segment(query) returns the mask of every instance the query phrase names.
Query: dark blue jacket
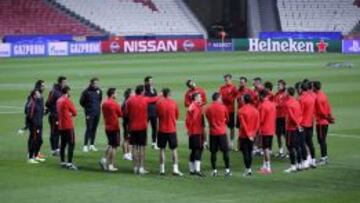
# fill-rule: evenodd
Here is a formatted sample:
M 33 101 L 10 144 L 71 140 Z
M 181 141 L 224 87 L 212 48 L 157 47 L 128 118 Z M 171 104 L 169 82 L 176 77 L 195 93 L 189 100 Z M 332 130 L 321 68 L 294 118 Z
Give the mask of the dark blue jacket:
M 62 96 L 61 87 L 60 85 L 56 84 L 55 83 L 52 89 L 49 93 L 49 95 L 45 105 L 46 105 L 48 112 L 49 110 L 50 116 L 55 116 L 57 117 L 56 103 L 58 99 Z
M 91 86 L 90 86 L 84 90 L 81 95 L 80 100 L 80 104 L 84 109 L 86 116 L 95 116 L 100 114 L 101 110 L 102 92 L 100 88 L 95 88 Z
M 155 117 L 157 116 L 156 109 L 156 102 L 155 102 L 148 104 L 148 116 L 151 117 Z M 144 95 L 148 97 L 156 97 L 158 95 L 156 89 L 154 88 L 152 92 L 150 86 L 146 85 L 145 86 L 145 93 Z
M 38 128 L 42 128 L 43 123 L 44 109 L 44 100 L 45 99 L 41 98 L 36 99 L 30 98 L 27 103 L 25 108 L 25 112 L 26 116 L 27 126 L 34 126 Z

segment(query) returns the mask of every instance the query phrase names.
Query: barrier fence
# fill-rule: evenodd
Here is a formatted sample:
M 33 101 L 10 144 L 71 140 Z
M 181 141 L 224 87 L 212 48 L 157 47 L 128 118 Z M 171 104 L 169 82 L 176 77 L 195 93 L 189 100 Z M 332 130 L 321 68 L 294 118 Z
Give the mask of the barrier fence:
M 138 53 L 173 52 L 227 52 L 236 51 L 259 52 L 280 52 L 303 53 L 320 53 L 333 52 L 351 54 L 360 54 L 360 40 L 334 40 L 312 39 L 294 39 L 290 38 L 286 39 L 261 39 L 257 38 L 241 39 L 211 40 L 188 38 L 129 39 L 128 39 L 119 37 L 103 41 L 73 42 L 75 41 L 67 42 L 54 41 L 42 42 L 28 42 L 6 43 L 0 44 L 0 57 L 30 57 L 86 55 L 91 55 L 113 53 L 113 54 Z

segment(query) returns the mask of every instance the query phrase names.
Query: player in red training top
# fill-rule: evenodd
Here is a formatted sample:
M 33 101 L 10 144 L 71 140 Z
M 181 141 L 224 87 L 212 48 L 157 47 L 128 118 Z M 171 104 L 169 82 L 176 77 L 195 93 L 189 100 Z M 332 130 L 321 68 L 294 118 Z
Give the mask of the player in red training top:
M 103 170 L 107 170 L 111 172 L 119 170 L 115 166 L 116 155 L 116 151 L 120 144 L 120 131 L 119 118 L 122 117 L 122 111 L 120 105 L 116 100 L 117 93 L 115 88 L 109 88 L 107 91 L 107 100 L 103 102 L 102 106 L 102 110 L 105 126 L 105 130 L 107 137 L 108 141 L 108 145 L 105 153 L 105 157 L 101 158 L 100 164 Z
M 238 91 L 237 98 L 237 106 L 239 110 L 244 104 L 243 101 L 243 96 L 246 94 L 250 95 L 252 100 L 254 94 L 253 90 L 248 87 L 247 84 L 248 79 L 246 77 L 242 76 L 241 78 L 240 76 L 240 81 Z M 238 128 L 240 127 L 240 123 L 237 116 L 236 117 L 236 127 Z
M 69 100 L 70 94 L 70 87 L 64 86 L 61 91 L 62 91 L 62 96 L 58 99 L 56 103 L 56 107 L 58 115 L 59 127 L 59 131 L 61 136 L 60 151 L 61 166 L 65 167 L 71 170 L 77 170 L 77 167 L 73 163 L 73 156 L 75 145 L 75 137 L 74 128 L 73 117 L 77 116 L 77 112 L 74 105 L 70 99 Z M 65 150 L 68 146 L 68 159 L 66 164 L 65 160 Z
M 276 120 L 276 130 L 277 142 L 279 150 L 279 152 L 276 156 L 276 157 L 281 158 L 285 158 L 285 154 L 282 141 L 286 134 L 285 120 L 286 110 L 286 102 L 287 98 L 286 89 L 286 82 L 283 80 L 279 80 L 277 84 L 278 88 L 278 90 L 274 97 L 274 101 L 276 105 L 276 115 L 277 113 Z
M 129 120 L 128 126 L 130 134 L 130 143 L 133 147 L 132 148 L 133 159 L 134 171 L 135 174 L 143 175 L 149 173 L 144 169 L 145 151 L 147 140 L 147 134 L 148 112 L 148 107 L 149 103 L 156 102 L 160 97 L 144 97 L 144 85 L 138 85 L 135 90 L 135 96 L 129 98 L 126 103 L 125 109 L 125 113 Z
M 205 128 L 204 121 L 204 113 L 203 115 L 201 96 L 199 93 L 194 93 L 192 100 L 193 101 L 190 105 L 187 110 L 186 119 L 185 126 L 186 124 L 187 131 L 189 138 L 189 148 L 191 152 L 189 160 L 189 165 L 190 175 L 205 176 L 201 172 L 201 159 L 205 141 L 204 130 L 205 132 L 204 126 Z
M 227 108 L 229 116 L 229 120 L 227 124 L 227 125 L 230 130 L 230 138 L 229 145 L 230 149 L 233 149 L 233 144 L 235 136 L 235 100 L 237 96 L 238 92 L 238 91 L 236 87 L 232 82 L 232 76 L 231 74 L 228 74 L 224 75 L 224 80 L 225 84 L 220 87 L 219 92 L 220 92 L 223 103 Z
M 301 124 L 304 130 L 304 132 L 305 144 L 309 153 L 305 165 L 307 169 L 310 165 L 314 169 L 316 166 L 315 151 L 313 141 L 313 127 L 315 111 L 315 103 L 316 97 L 313 96 L 312 93 L 310 82 L 302 82 L 301 87 L 300 86 L 302 94 L 299 96 L 299 100 L 301 107 L 303 120 L 302 118 Z
M 264 88 L 267 92 L 267 96 L 270 101 L 273 102 L 274 98 L 273 89 L 273 83 L 269 81 L 266 81 L 264 84 Z
M 209 124 L 210 132 L 210 145 L 212 172 L 212 176 L 217 176 L 216 161 L 216 156 L 219 149 L 222 151 L 225 165 L 225 176 L 231 176 L 229 154 L 228 144 L 227 140 L 226 131 L 228 119 L 228 112 L 226 108 L 222 103 L 220 93 L 216 92 L 211 96 L 213 101 L 207 108 L 205 114 Z
M 253 80 L 253 88 L 254 86 L 253 94 L 254 92 L 253 98 L 253 102 L 252 102 L 255 107 L 258 108 L 260 104 L 260 99 L 259 95 L 260 91 L 264 90 L 264 86 L 260 77 L 255 77 Z M 255 138 L 254 146 L 253 149 L 253 153 L 258 156 L 259 156 L 263 155 L 262 144 L 262 137 L 261 137 L 258 132 L 257 135 Z
M 188 88 L 187 92 L 185 94 L 184 103 L 186 108 L 192 103 L 192 99 L 191 101 L 192 95 L 196 92 L 197 92 L 201 95 L 202 99 L 202 105 L 205 105 L 207 103 L 207 99 L 205 90 L 203 88 L 199 87 L 197 87 L 195 81 L 193 80 L 187 80 L 186 85 Z
M 286 140 L 287 146 L 289 153 L 291 164 L 290 168 L 287 169 L 283 172 L 289 173 L 294 172 L 301 169 L 302 159 L 307 156 L 306 154 L 306 150 L 303 150 L 302 145 L 303 133 L 303 129 L 301 125 L 302 117 L 302 112 L 300 103 L 296 100 L 295 95 L 295 91 L 296 91 L 294 87 L 288 87 L 287 92 L 288 98 L 286 104 L 286 127 L 287 135 Z
M 334 117 L 332 116 L 332 112 L 330 104 L 326 95 L 321 89 L 321 82 L 316 80 L 313 84 L 313 88 L 316 95 L 315 106 L 316 128 L 317 135 L 321 153 L 321 158 L 319 162 L 320 165 L 328 164 L 327 147 L 326 139 L 327 137 L 329 123 L 330 124 L 334 123 Z
M 171 93 L 169 88 L 164 88 L 162 91 L 163 98 L 157 101 L 156 106 L 156 112 L 158 117 L 159 127 L 157 137 L 157 144 L 160 149 L 160 175 L 165 175 L 165 153 L 166 145 L 168 144 L 170 149 L 172 153 L 173 167 L 173 175 L 178 176 L 183 176 L 179 169 L 178 162 L 178 155 L 177 150 L 178 144 L 176 130 L 176 123 L 179 117 L 179 111 L 178 106 L 175 100 L 171 98 Z
M 244 105 L 238 110 L 238 118 L 240 122 L 239 135 L 239 145 L 242 152 L 244 161 L 245 169 L 243 176 L 251 176 L 252 172 L 251 168 L 252 160 L 253 146 L 255 138 L 259 129 L 259 113 L 257 109 L 252 104 L 252 98 L 250 94 L 246 94 L 242 97 Z
M 268 174 L 272 172 L 270 162 L 270 152 L 272 148 L 272 143 L 273 137 L 275 133 L 276 115 L 276 106 L 270 99 L 269 95 L 269 91 L 265 90 L 261 90 L 259 94 L 260 100 L 259 110 L 260 120 L 260 126 L 259 133 L 262 138 L 262 145 L 264 153 L 264 159 L 262 168 L 260 170 L 261 173 Z

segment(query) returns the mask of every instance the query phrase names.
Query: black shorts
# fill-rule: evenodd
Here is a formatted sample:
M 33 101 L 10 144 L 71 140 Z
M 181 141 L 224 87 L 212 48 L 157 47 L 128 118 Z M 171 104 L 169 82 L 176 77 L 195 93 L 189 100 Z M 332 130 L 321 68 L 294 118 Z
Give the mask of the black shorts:
M 227 137 L 224 133 L 224 135 L 210 135 L 210 152 L 215 153 L 220 149 L 223 152 L 227 152 L 229 150 L 228 147 L 228 142 Z
M 272 148 L 272 144 L 273 136 L 265 135 L 261 136 L 262 138 L 262 148 L 265 149 L 270 149 Z
M 119 145 L 120 147 L 120 130 L 116 130 L 112 131 L 106 131 L 106 133 L 108 141 L 108 145 L 114 148 L 118 147 Z
M 276 118 L 276 135 L 279 136 L 284 136 L 286 135 L 286 131 L 285 118 L 283 117 L 279 118 Z
M 235 114 L 236 113 L 232 112 L 230 113 L 229 114 L 229 120 L 227 124 L 228 128 L 233 129 L 235 126 Z
M 166 133 L 158 132 L 157 137 L 157 146 L 161 149 L 165 149 L 168 142 L 168 144 L 170 149 L 172 150 L 177 148 L 178 144 L 177 140 L 177 136 L 176 133 Z
M 240 122 L 238 116 L 236 116 L 236 120 L 235 123 L 236 121 L 235 125 L 236 123 L 236 128 L 240 128 Z
M 142 130 L 140 131 L 134 131 L 130 132 L 130 144 L 133 145 L 142 146 L 146 146 L 147 142 L 147 130 Z
M 125 141 L 129 141 L 129 135 L 128 126 L 129 120 L 126 116 L 125 118 L 124 116 L 122 124 L 123 128 L 123 137 Z
M 204 135 L 190 135 L 189 138 L 189 149 L 195 150 L 198 149 L 203 149 L 204 141 Z
M 248 138 L 240 138 L 238 139 L 239 145 L 238 143 L 239 149 L 240 151 L 244 152 L 249 151 L 251 152 L 250 155 L 252 152 L 253 146 L 254 144 L 255 143 Z

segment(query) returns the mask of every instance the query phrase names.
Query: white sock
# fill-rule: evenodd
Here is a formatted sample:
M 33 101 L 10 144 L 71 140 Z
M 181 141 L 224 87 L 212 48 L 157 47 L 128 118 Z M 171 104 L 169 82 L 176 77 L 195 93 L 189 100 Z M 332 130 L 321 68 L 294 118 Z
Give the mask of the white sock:
M 311 156 L 309 154 L 307 157 L 308 162 L 310 159 L 311 161 Z
M 179 172 L 178 164 L 173 164 L 173 172 Z
M 269 161 L 265 162 L 266 167 L 265 165 L 265 167 L 270 170 L 271 168 L 271 166 L 270 161 Z
M 312 159 L 312 162 L 311 162 L 314 166 L 316 163 L 316 159 Z
M 160 164 L 160 173 L 165 173 L 165 164 Z
M 227 167 L 225 170 L 226 173 L 229 173 L 230 171 L 229 167 L 228 169 Z
M 251 168 L 247 168 L 249 169 L 246 169 L 247 173 L 252 173 L 252 169 Z
M 200 172 L 201 165 L 201 161 L 195 161 L 195 170 L 196 172 Z
M 194 162 L 189 162 L 188 165 L 189 163 L 189 168 L 190 172 L 194 172 L 195 170 L 194 164 L 195 166 Z
M 263 161 L 263 165 L 262 168 L 267 168 L 267 166 L 266 161 Z
M 282 148 L 280 148 L 279 153 L 282 154 L 284 153 L 284 149 Z

